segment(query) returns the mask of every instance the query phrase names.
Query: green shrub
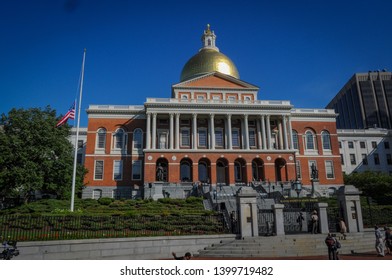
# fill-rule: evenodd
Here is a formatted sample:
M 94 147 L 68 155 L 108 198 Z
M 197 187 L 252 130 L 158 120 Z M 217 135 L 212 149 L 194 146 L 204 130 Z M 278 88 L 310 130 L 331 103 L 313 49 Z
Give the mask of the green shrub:
M 98 199 L 98 203 L 102 205 L 109 205 L 115 200 L 112 198 L 107 197 L 103 197 Z

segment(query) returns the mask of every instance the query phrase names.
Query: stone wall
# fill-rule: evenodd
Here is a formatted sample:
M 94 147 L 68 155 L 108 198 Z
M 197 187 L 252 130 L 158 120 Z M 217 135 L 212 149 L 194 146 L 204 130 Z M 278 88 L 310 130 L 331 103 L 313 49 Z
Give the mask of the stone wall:
M 52 241 L 18 242 L 18 248 L 20 251 L 20 255 L 14 259 L 19 260 L 124 260 L 163 259 L 172 259 L 171 253 L 174 252 L 178 255 L 182 255 L 186 252 L 196 253 L 200 250 L 212 244 L 233 240 L 235 239 L 235 235 L 229 234 L 224 235 L 184 236 L 154 237 L 106 239 L 66 240 Z

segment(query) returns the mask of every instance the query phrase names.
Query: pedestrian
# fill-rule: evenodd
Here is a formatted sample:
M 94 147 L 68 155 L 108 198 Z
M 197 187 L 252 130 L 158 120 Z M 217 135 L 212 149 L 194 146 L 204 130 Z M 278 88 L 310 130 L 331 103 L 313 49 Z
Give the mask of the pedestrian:
M 375 237 L 376 239 L 375 243 L 375 247 L 379 257 L 384 257 L 385 255 L 384 251 L 384 247 L 382 235 L 380 230 L 378 226 L 377 225 L 373 228 L 375 228 Z
M 314 210 L 311 216 L 312 230 L 312 234 L 317 234 L 318 232 L 318 224 L 319 218 L 317 214 L 317 212 L 318 211 Z
M 191 258 L 191 254 L 190 252 L 186 252 L 184 256 L 178 257 L 177 257 L 176 253 L 172 252 L 172 257 L 173 255 L 174 259 L 179 260 L 190 260 Z
M 339 222 L 340 232 L 342 235 L 342 239 L 345 240 L 346 240 L 346 238 L 347 228 L 345 223 L 342 217 L 341 219 L 340 217 Z
M 328 250 L 328 254 L 329 260 L 338 260 L 338 248 L 339 246 L 340 248 L 340 242 L 338 246 L 338 242 L 334 236 L 330 233 L 329 232 L 325 240 L 325 244 L 327 245 Z

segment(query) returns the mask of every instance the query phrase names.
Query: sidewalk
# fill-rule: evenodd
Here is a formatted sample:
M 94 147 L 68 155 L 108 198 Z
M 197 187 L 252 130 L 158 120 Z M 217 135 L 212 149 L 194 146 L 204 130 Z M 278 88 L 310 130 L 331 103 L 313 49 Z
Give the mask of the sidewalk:
M 339 254 L 340 261 L 341 260 L 392 260 L 392 255 L 385 255 L 385 257 L 378 257 L 376 251 L 373 252 L 363 253 L 345 254 Z M 265 260 L 328 260 L 328 255 L 326 250 L 325 255 L 315 256 L 292 257 L 286 257 L 278 258 L 280 257 L 262 258 L 240 258 L 242 259 Z M 229 258 L 212 258 L 194 257 L 191 259 L 200 260 L 210 260 L 227 259 L 231 259 Z M 235 259 L 240 259 L 238 258 L 232 258 Z

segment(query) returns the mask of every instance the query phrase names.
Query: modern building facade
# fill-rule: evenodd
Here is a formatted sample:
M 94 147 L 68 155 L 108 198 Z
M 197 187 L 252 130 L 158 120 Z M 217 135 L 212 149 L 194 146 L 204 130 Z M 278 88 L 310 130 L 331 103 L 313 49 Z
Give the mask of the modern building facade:
M 342 170 L 346 175 L 356 172 L 373 171 L 386 173 L 392 175 L 392 132 L 391 130 L 376 128 L 372 129 L 357 129 L 353 130 L 349 129 L 337 129 L 340 153 L 341 158 Z
M 317 168 L 318 174 L 316 192 L 325 193 L 328 189 L 340 187 L 343 183 L 336 126 L 336 113 L 331 109 L 296 109 L 288 100 L 258 100 L 258 87 L 240 79 L 238 70 L 233 62 L 216 47 L 216 36 L 208 25 L 202 36 L 202 47 L 197 54 L 190 58 L 183 68 L 179 83 L 173 84 L 170 98 L 148 98 L 143 105 L 118 106 L 114 105 L 90 105 L 87 111 L 88 117 L 87 139 L 85 165 L 89 172 L 85 180 L 86 187 L 82 197 L 98 198 L 102 196 L 119 197 L 135 197 L 144 196 L 152 190 L 174 197 L 186 197 L 191 192 L 193 182 L 199 182 L 213 189 L 219 186 L 240 186 L 247 185 L 251 182 L 262 182 L 274 187 L 283 186 L 290 186 L 290 182 L 299 179 L 306 189 L 312 185 L 311 176 L 312 166 Z
M 338 113 L 337 124 L 337 129 L 354 129 L 381 128 L 392 129 L 392 73 L 382 69 L 382 71 L 370 71 L 367 73 L 356 73 L 343 87 L 327 106 L 328 109 L 333 109 Z

